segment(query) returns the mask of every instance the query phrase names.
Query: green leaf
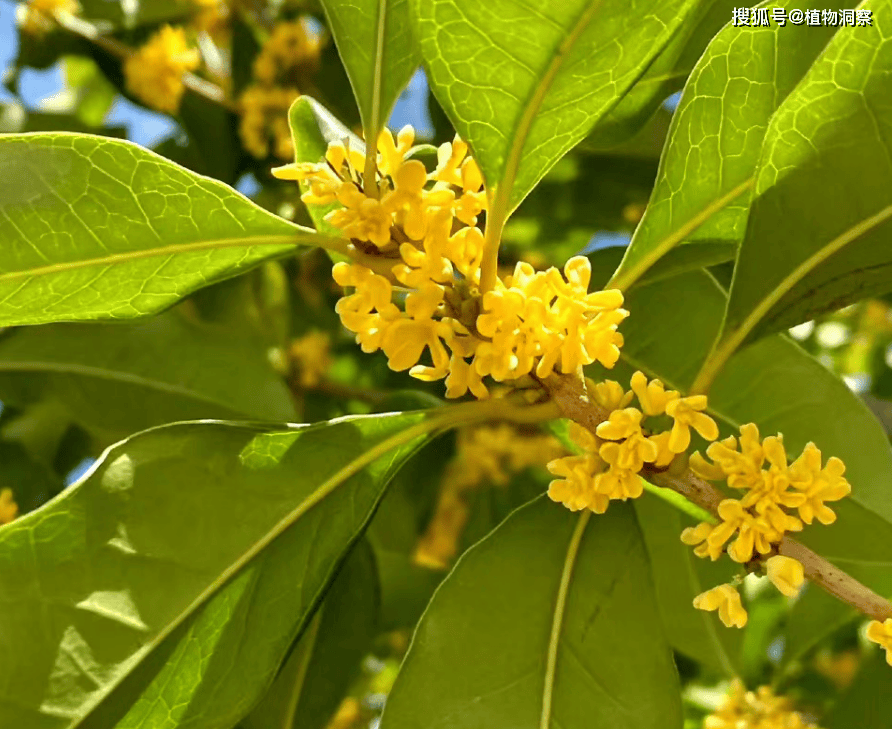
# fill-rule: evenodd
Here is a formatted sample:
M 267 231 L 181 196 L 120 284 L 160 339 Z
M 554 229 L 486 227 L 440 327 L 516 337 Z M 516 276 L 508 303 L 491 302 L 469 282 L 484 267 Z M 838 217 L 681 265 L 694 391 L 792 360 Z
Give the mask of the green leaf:
M 257 341 L 223 327 L 186 319 L 178 310 L 132 324 L 52 324 L 15 330 L 0 341 L 0 401 L 21 405 L 49 398 L 59 401 L 74 421 L 107 437 L 124 436 L 149 427 L 182 420 L 244 417 L 272 421 L 293 421 L 295 413 L 288 389 L 266 360 L 264 350 Z
M 892 127 L 884 121 L 889 115 L 892 86 L 892 43 L 887 39 L 892 23 L 892 2 L 886 0 L 859 6 L 873 9 L 873 26 L 840 29 L 803 80 L 778 109 L 767 132 L 746 235 L 740 249 L 722 340 L 706 374 L 710 376 L 743 341 L 813 318 L 816 314 L 891 289 L 892 249 L 888 244 L 892 211 L 887 192 L 892 182 Z
M 315 619 L 319 623 L 307 632 L 291 653 L 268 693 L 242 724 L 248 729 L 324 729 L 347 691 L 360 666 L 360 661 L 368 651 L 376 632 L 380 597 L 377 580 L 377 570 L 372 550 L 366 541 L 361 541 L 353 551 L 332 585 Z
M 741 642 L 741 631 L 729 630 L 722 625 L 716 614 L 694 609 L 692 605 L 695 596 L 719 584 L 730 582 L 740 567 L 729 560 L 714 562 L 697 558 L 691 548 L 682 543 L 679 536 L 685 527 L 693 526 L 695 522 L 682 514 L 671 505 L 647 493 L 634 502 L 636 516 L 640 522 L 652 569 L 657 600 L 667 638 L 675 650 L 703 664 L 728 676 L 734 676 Z
M 611 285 L 626 289 L 671 248 L 683 243 L 699 241 L 727 244 L 729 258 L 734 256 L 734 246 L 743 238 L 750 201 L 750 191 L 758 164 L 762 142 L 773 113 L 805 73 L 836 29 L 831 27 L 794 26 L 789 23 L 783 27 L 773 24 L 768 27 L 735 27 L 728 24 L 711 42 L 690 76 L 674 117 L 650 202 Z M 773 8 L 792 4 L 771 2 Z M 833 7 L 850 6 L 844 2 L 835 2 Z
M 0 184 L 0 326 L 102 318 L 134 318 L 162 310 L 197 288 L 235 275 L 267 259 L 289 253 L 297 245 L 315 244 L 319 239 L 315 232 L 293 225 L 263 210 L 224 184 L 193 174 L 153 153 L 128 142 L 74 134 L 9 135 L 0 138 L 0 166 L 7 172 Z
M 518 205 L 553 164 L 588 134 L 597 122 L 619 102 L 697 5 L 695 0 L 638 3 L 633 13 L 622 0 L 577 0 L 543 5 L 505 1 L 445 0 L 438 2 L 415 1 L 418 34 L 431 88 L 463 139 L 470 143 L 489 187 L 505 216 Z
M 202 725 L 233 726 L 269 684 L 287 650 L 309 618 L 347 550 L 368 521 L 393 473 L 441 421 L 426 421 L 423 412 L 347 418 L 275 433 L 256 426 L 209 423 L 180 424 L 143 432 L 111 448 L 85 479 L 44 507 L 0 530 L 0 624 L 6 657 L 0 667 L 0 725 L 47 729 L 78 726 L 90 719 L 94 728 L 115 725 L 106 718 L 129 710 L 134 696 L 141 696 L 130 717 L 155 728 L 179 726 L 202 716 Z
M 386 123 L 394 104 L 418 66 L 419 60 L 417 48 L 412 38 L 409 17 L 409 0 L 321 0 L 327 20 L 351 84 L 360 112 L 365 139 L 375 139 Z
M 667 98 L 682 87 L 709 42 L 729 20 L 736 0 L 699 0 L 686 23 L 679 27 L 674 36 L 622 100 L 599 122 L 584 143 L 596 147 L 613 146 L 623 142 L 633 135 L 648 121 Z
M 576 515 L 543 497 L 513 513 L 497 530 L 469 551 L 442 584 L 421 621 L 387 703 L 381 729 L 517 727 L 580 727 L 620 729 L 668 729 L 681 726 L 681 706 L 676 671 L 660 625 L 646 552 L 631 507 L 618 503 L 602 516 Z

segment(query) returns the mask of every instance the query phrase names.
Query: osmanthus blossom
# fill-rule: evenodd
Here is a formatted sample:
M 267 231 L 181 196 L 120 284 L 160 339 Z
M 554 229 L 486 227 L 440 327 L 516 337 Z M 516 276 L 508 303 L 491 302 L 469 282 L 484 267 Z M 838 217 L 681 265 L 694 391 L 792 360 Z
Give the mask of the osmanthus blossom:
M 337 262 L 332 272 L 337 284 L 353 291 L 342 298 L 335 309 L 365 352 L 383 351 L 391 368 L 425 381 L 445 379 L 449 399 L 470 393 L 486 398 L 489 391 L 484 379 L 510 383 L 532 374 L 543 379 L 554 372 L 571 373 L 596 361 L 610 368 L 617 362 L 622 339 L 616 328 L 629 313 L 622 309 L 623 295 L 617 290 L 588 292 L 592 268 L 585 257 L 573 257 L 562 268 L 539 271 L 522 261 L 490 291 L 479 291 L 485 237 L 477 223 L 487 204 L 481 171 L 460 139 L 439 147 L 437 168 L 429 173 L 421 161 L 411 158 L 415 130 L 405 126 L 395 137 L 385 129 L 377 140 L 377 174 L 374 186 L 363 180 L 364 154 L 340 142 L 330 143 L 324 163 L 295 163 L 273 170 L 276 176 L 305 183 L 303 199 L 308 205 L 339 204 L 325 218 L 366 255 L 377 256 L 389 269 L 389 274 L 374 272 L 360 263 Z

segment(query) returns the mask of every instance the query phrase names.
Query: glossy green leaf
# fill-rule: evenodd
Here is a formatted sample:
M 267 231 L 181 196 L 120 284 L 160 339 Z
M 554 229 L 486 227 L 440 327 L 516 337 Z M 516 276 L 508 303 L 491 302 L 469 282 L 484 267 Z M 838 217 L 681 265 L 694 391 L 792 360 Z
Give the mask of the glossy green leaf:
M 681 530 L 696 523 L 653 494 L 645 494 L 634 502 L 636 515 L 641 526 L 652 569 L 657 600 L 667 638 L 675 650 L 727 676 L 733 676 L 738 662 L 741 632 L 727 629 L 719 620 L 716 614 L 694 609 L 692 605 L 695 596 L 717 585 L 731 581 L 740 568 L 728 560 L 714 562 L 697 558 L 691 549 L 679 540 Z
M 252 426 L 217 423 L 181 424 L 147 431 L 110 448 L 86 478 L 46 506 L 0 530 L 0 622 L 5 658 L 0 664 L 0 725 L 44 729 L 82 726 L 113 726 L 114 722 L 89 720 L 130 711 L 128 722 L 157 729 L 183 726 L 201 716 L 202 726 L 232 726 L 261 697 L 288 648 L 310 616 L 344 555 L 368 520 L 392 475 L 431 430 L 422 413 L 354 417 L 278 432 Z
M 534 4 L 497 0 L 482 3 L 477 0 L 415 0 L 418 34 L 431 88 L 461 137 L 470 143 L 491 192 L 506 214 L 516 207 L 554 163 L 591 131 L 595 124 L 619 102 L 698 4 L 693 0 L 638 3 L 634 13 L 620 0 L 574 0 L 560 3 Z
M 600 121 L 586 140 L 585 144 L 599 147 L 612 146 L 623 142 L 636 133 L 646 123 L 669 96 L 683 87 L 685 82 L 707 45 L 732 16 L 732 8 L 736 7 L 735 0 L 699 0 L 686 23 L 679 27 L 674 36 L 621 101 Z
M 892 186 L 892 126 L 888 122 L 892 88 L 892 1 L 862 3 L 873 11 L 873 26 L 841 27 L 819 59 L 774 116 L 766 136 L 749 224 L 740 250 L 717 364 L 743 341 L 807 320 L 820 313 L 892 288 L 892 247 L 887 243 L 892 230 L 892 208 L 887 190 Z
M 273 421 L 293 421 L 295 413 L 290 394 L 281 377 L 272 369 L 259 342 L 219 326 L 188 320 L 177 310 L 133 324 L 54 324 L 18 329 L 0 341 L 0 401 L 21 405 L 51 397 L 61 403 L 74 421 L 105 436 L 124 436 L 156 425 L 185 420 L 243 417 Z
M 419 64 L 419 55 L 412 37 L 409 14 L 409 0 L 322 0 L 322 4 L 340 56 L 348 75 L 359 108 L 366 139 L 377 139 L 377 135 L 386 123 L 394 104 Z
M 681 726 L 680 696 L 673 661 L 660 624 L 646 552 L 631 507 L 617 503 L 603 516 L 575 514 L 543 497 L 513 513 L 498 529 L 468 552 L 442 584 L 421 621 L 386 706 L 381 729 L 436 729 L 578 727 L 621 729 L 670 729 Z
M 366 541 L 361 541 L 353 551 L 336 578 L 315 618 L 314 623 L 295 647 L 262 701 L 243 722 L 243 729 L 324 729 L 359 670 L 361 660 L 369 649 L 377 627 L 380 595 L 377 580 L 377 569 L 372 551 Z
M 235 275 L 271 257 L 285 255 L 298 244 L 313 245 L 316 234 L 272 215 L 221 183 L 195 175 L 153 153 L 128 142 L 71 134 L 8 135 L 0 138 L 0 165 L 6 173 L 0 184 L 0 326 L 102 318 L 128 319 L 158 312 L 199 287 Z
M 772 115 L 809 68 L 836 28 L 771 24 L 767 27 L 735 27 L 729 23 L 711 42 L 691 74 L 673 119 L 651 200 L 611 285 L 627 288 L 670 249 L 688 241 L 723 243 L 729 246 L 729 258 L 734 256 L 734 246 L 743 238 L 749 207 L 752 181 L 757 169 L 762 143 Z M 788 7 L 791 3 L 771 2 L 771 7 Z M 836 2 L 830 5 L 848 7 L 846 2 Z

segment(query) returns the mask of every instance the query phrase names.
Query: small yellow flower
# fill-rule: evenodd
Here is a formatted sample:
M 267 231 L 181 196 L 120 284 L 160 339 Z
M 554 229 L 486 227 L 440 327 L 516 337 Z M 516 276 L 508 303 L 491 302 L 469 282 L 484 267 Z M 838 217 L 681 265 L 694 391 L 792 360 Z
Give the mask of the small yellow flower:
M 175 113 L 179 107 L 184 90 L 183 75 L 198 68 L 200 61 L 198 50 L 189 48 L 182 28 L 174 28 L 166 24 L 149 39 L 147 43 L 129 56 L 124 62 L 124 73 L 128 90 L 150 107 L 168 113 Z
M 549 484 L 548 495 L 552 500 L 563 504 L 572 511 L 578 511 L 587 508 L 596 513 L 604 513 L 609 505 L 609 496 L 598 493 L 595 487 L 596 476 L 605 468 L 603 462 L 594 454 L 567 456 L 550 461 L 546 466 L 551 474 L 564 478 L 554 480 Z
M 599 437 L 608 440 L 618 441 L 632 436 L 641 434 L 641 422 L 644 414 L 636 408 L 627 408 L 620 410 L 614 410 L 606 421 L 597 426 L 596 432 Z
M 805 579 L 803 566 L 798 560 L 780 555 L 776 555 L 768 559 L 765 564 L 768 577 L 781 593 L 789 597 L 793 597 L 797 595 Z
M 638 400 L 644 413 L 649 416 L 656 416 L 665 413 L 668 403 L 678 398 L 680 393 L 673 391 L 666 391 L 660 380 L 655 379 L 648 382 L 644 373 L 636 370 L 631 379 L 631 388 Z
M 731 584 L 724 584 L 697 595 L 693 601 L 693 606 L 698 609 L 709 611 L 717 610 L 720 619 L 725 626 L 741 628 L 745 626 L 748 618 L 746 611 L 742 606 L 739 594 Z
M 589 388 L 591 394 L 596 403 L 609 412 L 622 409 L 628 406 L 634 395 L 633 391 L 625 392 L 620 384 L 611 380 L 607 380 L 597 383 L 593 383 Z
M 888 664 L 892 667 L 892 617 L 882 622 L 874 620 L 869 623 L 867 630 L 867 638 L 871 641 L 880 645 L 886 652 L 886 659 Z
M 799 507 L 799 515 L 806 524 L 811 524 L 815 518 L 823 524 L 832 524 L 836 519 L 836 514 L 824 502 L 841 500 L 851 492 L 851 485 L 843 476 L 846 465 L 838 458 L 832 456 L 822 470 L 821 465 L 821 451 L 812 443 L 808 443 L 800 457 L 790 467 L 790 478 L 792 486 L 804 495 L 805 500 Z
M 695 429 L 705 440 L 714 441 L 718 436 L 718 427 L 713 419 L 701 411 L 705 410 L 707 406 L 707 399 L 705 395 L 697 395 L 688 397 L 672 399 L 665 404 L 665 411 L 674 421 L 668 446 L 675 453 L 682 453 L 689 447 L 691 438 L 690 428 Z
M 0 490 L 0 525 L 10 523 L 17 517 L 19 509 L 17 504 L 14 499 L 14 494 L 10 488 L 4 488 Z

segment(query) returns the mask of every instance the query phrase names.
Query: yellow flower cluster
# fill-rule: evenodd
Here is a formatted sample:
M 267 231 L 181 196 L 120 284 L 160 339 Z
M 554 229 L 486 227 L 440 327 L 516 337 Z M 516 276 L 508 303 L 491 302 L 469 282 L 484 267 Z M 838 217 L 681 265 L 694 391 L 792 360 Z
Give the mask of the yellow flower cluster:
M 319 384 L 323 376 L 330 366 L 332 361 L 330 353 L 330 337 L 326 332 L 313 331 L 291 342 L 289 349 L 289 355 L 295 367 L 298 383 L 304 389 L 313 388 Z
M 590 395 L 597 404 L 610 413 L 609 418 L 598 426 L 594 434 L 574 422 L 570 427 L 570 438 L 583 450 L 582 454 L 563 457 L 548 463 L 549 472 L 562 478 L 552 481 L 548 493 L 551 498 L 574 511 L 587 508 L 596 513 L 604 513 L 612 499 L 624 500 L 640 496 L 643 489 L 639 474 L 646 463 L 658 469 L 667 468 L 677 454 L 683 453 L 690 444 L 692 428 L 707 440 L 713 440 L 719 435 L 715 421 L 704 412 L 708 401 L 704 395 L 683 397 L 676 391 L 666 389 L 658 379 L 648 381 L 643 372 L 635 372 L 631 379 L 631 390 L 627 392 L 617 382 L 609 380 L 598 384 L 590 383 Z M 642 425 L 645 418 L 667 415 L 674 424 L 669 431 L 651 433 Z M 628 407 L 634 396 L 640 407 Z
M 0 525 L 6 524 L 11 522 L 18 516 L 18 506 L 15 501 L 13 491 L 9 488 L 4 488 L 0 490 Z
M 832 523 L 837 516 L 825 503 L 838 500 L 849 494 L 852 488 L 843 476 L 845 466 L 839 458 L 831 457 L 823 468 L 821 453 L 813 443 L 808 443 L 799 458 L 789 465 L 781 435 L 760 438 L 757 426 L 751 423 L 741 426 L 739 439 L 733 436 L 710 445 L 706 450 L 712 464 L 697 453 L 691 455 L 690 466 L 697 475 L 708 480 L 726 480 L 730 487 L 744 492 L 741 499 L 725 499 L 718 506 L 719 524 L 704 523 L 684 530 L 681 540 L 693 547 L 696 555 L 717 560 L 725 550 L 735 562 L 746 563 L 758 556 L 771 554 L 788 531 L 802 531 L 803 523 L 810 524 L 816 519 L 824 524 Z M 767 575 L 778 589 L 787 596 L 795 596 L 804 580 L 804 569 L 796 559 L 775 555 L 766 561 Z M 715 591 L 709 591 L 695 598 L 695 607 L 712 610 L 715 599 L 706 599 Z M 734 589 L 726 584 L 722 588 Z
M 467 493 L 483 484 L 506 485 L 511 475 L 533 466 L 540 466 L 564 451 L 554 437 L 537 433 L 527 434 L 508 424 L 460 429 L 458 434 L 456 456 L 446 469 L 435 513 L 426 531 L 419 541 L 414 556 L 415 563 L 441 569 L 447 567 L 457 553 L 460 537 L 469 515 L 469 509 L 466 499 Z
M 42 34 L 54 28 L 56 14 L 65 14 L 74 15 L 80 12 L 81 8 L 77 0 L 28 0 L 26 5 L 20 7 L 19 24 L 23 32 L 31 34 Z
M 256 158 L 266 158 L 271 153 L 278 159 L 287 159 L 294 153 L 287 116 L 288 110 L 319 65 L 320 38 L 309 32 L 302 21 L 278 23 L 254 61 L 253 74 L 255 81 L 245 89 L 239 101 L 240 119 L 239 134 L 245 149 Z
M 482 378 L 489 376 L 500 382 L 513 381 L 535 372 L 537 377 L 546 377 L 554 371 L 574 372 L 581 366 L 597 361 L 609 367 L 616 362 L 623 339 L 615 329 L 628 313 L 620 308 L 623 298 L 619 291 L 588 292 L 591 267 L 586 257 L 570 258 L 562 273 L 554 268 L 538 273 L 527 263 L 518 263 L 513 273 L 481 297 L 478 289 L 485 237 L 476 222 L 487 206 L 481 172 L 461 140 L 439 147 L 437 168 L 431 174 L 418 159 L 410 159 L 415 130 L 406 126 L 395 138 L 385 129 L 377 143 L 378 178 L 373 188 L 363 181 L 364 154 L 341 143 L 332 143 L 322 164 L 299 163 L 274 170 L 276 177 L 301 181 L 308 187 L 301 199 L 312 205 L 340 204 L 325 219 L 353 240 L 354 247 L 390 266 L 391 279 L 358 263 L 338 263 L 332 271 L 337 284 L 355 291 L 338 301 L 337 310 L 345 327 L 356 334 L 364 352 L 384 351 L 391 368 L 428 382 L 446 377 L 447 397 L 459 397 L 470 391 L 480 399 L 489 395 Z M 431 363 L 418 363 L 427 349 Z
M 755 692 L 747 691 L 740 680 L 734 680 L 729 693 L 716 712 L 706 718 L 703 725 L 704 729 L 818 729 L 817 725 L 807 722 L 799 713 L 792 710 L 790 700 L 784 697 L 776 696 L 768 686 L 761 686 Z
M 867 638 L 871 641 L 880 645 L 886 652 L 886 659 L 888 664 L 892 667 L 892 617 L 882 622 L 874 620 L 869 623 L 867 630 Z
M 808 444 L 799 458 L 789 465 L 781 436 L 770 436 L 761 441 L 756 424 L 742 425 L 740 439 L 733 437 L 710 445 L 706 452 L 714 463 L 710 463 L 697 453 L 692 455 L 690 465 L 696 474 L 708 480 L 727 480 L 729 486 L 746 492 L 741 499 L 726 499 L 719 504 L 718 511 L 722 522 L 717 525 L 702 523 L 685 531 L 682 536 L 684 543 L 696 545 L 695 554 L 715 560 L 722 554 L 729 539 L 736 534 L 736 538 L 727 549 L 729 556 L 739 563 L 749 562 L 755 554 L 767 555 L 788 531 L 799 531 L 816 518 L 823 524 L 832 523 L 837 516 L 825 503 L 838 500 L 850 493 L 851 487 L 843 476 L 846 466 L 837 458 L 831 457 L 825 467 L 821 468 L 821 453 L 813 443 Z M 797 509 L 798 517 L 788 513 L 786 509 Z
M 169 113 L 175 113 L 179 107 L 184 90 L 183 74 L 198 69 L 200 61 L 198 49 L 189 49 L 183 28 L 176 28 L 166 25 L 153 35 L 146 43 L 126 59 L 124 65 L 124 73 L 128 91 L 152 108 Z

